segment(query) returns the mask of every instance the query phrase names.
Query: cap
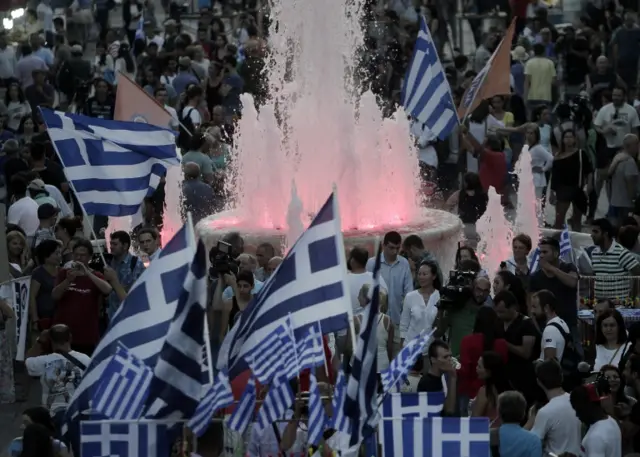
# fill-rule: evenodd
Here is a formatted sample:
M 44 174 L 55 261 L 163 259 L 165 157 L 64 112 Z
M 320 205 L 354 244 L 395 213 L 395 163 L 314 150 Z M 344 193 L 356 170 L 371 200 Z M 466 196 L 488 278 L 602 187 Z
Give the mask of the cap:
M 71 47 L 71 52 L 74 53 L 81 53 L 81 55 L 84 51 L 82 45 L 76 44 L 72 46 Z
M 38 213 L 37 211 L 38 217 L 41 221 L 42 220 L 48 219 L 56 216 L 57 215 L 59 210 L 51 204 L 49 203 L 44 203 L 38 207 Z
M 517 46 L 512 52 L 511 50 L 511 55 L 513 59 L 518 61 L 522 61 L 526 60 L 528 56 L 526 51 L 524 47 L 522 46 Z
M 45 183 L 40 179 L 35 179 L 29 183 L 28 188 L 30 190 L 39 191 L 46 190 Z

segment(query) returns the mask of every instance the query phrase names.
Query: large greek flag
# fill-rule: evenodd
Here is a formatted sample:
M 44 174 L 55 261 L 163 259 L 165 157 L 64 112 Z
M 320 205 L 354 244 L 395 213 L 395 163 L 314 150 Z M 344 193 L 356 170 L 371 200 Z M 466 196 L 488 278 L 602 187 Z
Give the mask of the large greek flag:
M 416 42 L 413 56 L 402 86 L 402 103 L 406 111 L 432 132 L 434 137 L 443 140 L 448 137 L 459 122 L 449 84 L 424 18 L 420 19 L 420 30 Z
M 318 322 L 324 334 L 344 329 L 349 326 L 349 316 L 352 310 L 347 281 L 347 271 L 336 195 L 333 193 L 318 212 L 311 224 L 297 241 L 273 275 L 269 278 L 255 298 L 248 306 L 227 336 L 222 346 L 230 350 L 221 350 L 217 368 L 228 366 L 230 378 L 234 378 L 247 367 L 246 354 L 269 336 L 285 319 L 290 318 L 296 342 L 302 340 L 307 334 L 306 329 Z
M 167 129 L 144 123 L 103 120 L 80 115 L 63 113 L 46 109 L 41 109 L 47 131 L 64 167 L 65 174 L 80 203 L 88 215 L 123 216 L 136 214 L 145 197 L 149 196 L 154 192 L 169 166 L 179 164 L 175 142 L 175 133 Z
M 128 457 L 169 457 L 172 445 L 170 433 L 166 424 L 148 421 L 135 422 L 127 421 L 120 422 L 114 421 L 82 421 L 81 426 L 81 434 L 80 438 L 81 448 L 80 457 L 103 457 L 107 456 Z
M 177 307 L 190 266 L 195 254 L 195 242 L 191 228 L 183 226 L 139 278 L 113 317 L 106 333 L 99 343 L 92 357 L 91 362 L 84 375 L 69 404 L 65 418 L 72 436 L 80 437 L 77 419 L 81 413 L 89 410 L 92 389 L 104 379 L 104 371 L 120 343 L 127 347 L 130 353 L 150 367 L 155 367 Z

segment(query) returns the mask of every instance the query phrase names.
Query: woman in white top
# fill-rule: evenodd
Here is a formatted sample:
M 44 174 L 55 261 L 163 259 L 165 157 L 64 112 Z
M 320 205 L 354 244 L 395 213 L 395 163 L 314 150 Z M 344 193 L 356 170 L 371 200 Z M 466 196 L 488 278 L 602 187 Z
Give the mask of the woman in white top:
M 120 47 L 118 51 L 118 56 L 115 60 L 114 65 L 115 73 L 121 72 L 126 76 L 133 81 L 135 81 L 135 75 L 136 71 L 134 59 L 133 59 L 128 43 L 121 43 Z M 117 77 L 116 82 L 117 84 Z
M 531 164 L 536 196 L 538 199 L 542 199 L 543 193 L 547 186 L 547 182 L 545 174 L 551 169 L 553 162 L 553 154 L 540 144 L 540 130 L 536 124 L 532 124 L 527 127 L 526 132 L 526 141 L 529 147 L 529 153 L 531 157 Z
M 506 260 L 505 263 L 504 269 L 518 276 L 528 276 L 529 272 L 529 261 L 530 263 L 529 255 L 533 246 L 531 237 L 523 233 L 520 233 L 513 238 L 512 245 L 512 250 L 513 256 Z
M 604 365 L 609 365 L 618 366 L 621 358 L 625 351 L 627 340 L 627 334 L 623 317 L 616 309 L 605 311 L 597 318 L 595 332 L 596 354 L 593 370 L 598 372 Z
M 13 132 L 17 132 L 23 117 L 31 113 L 31 109 L 29 104 L 26 100 L 23 92 L 18 83 L 12 83 L 7 90 L 5 96 L 5 103 L 7 115 L 7 129 Z
M 392 358 L 393 352 L 394 328 L 388 315 L 386 315 L 388 304 L 388 294 L 381 288 L 379 298 L 380 313 L 378 317 L 377 338 L 378 343 L 377 360 L 377 373 L 387 369 Z M 371 295 L 369 284 L 364 284 L 360 290 L 358 297 L 361 308 L 365 308 L 370 303 Z M 362 314 L 354 317 L 354 328 L 356 333 L 359 334 L 362 316 Z M 348 343 L 352 339 L 348 337 Z
M 107 47 L 105 43 L 98 43 L 96 46 L 96 55 L 94 61 L 94 74 L 96 78 L 101 78 L 109 80 L 109 76 L 111 76 L 111 84 L 113 81 L 113 76 L 115 75 L 114 64 L 114 60 L 112 56 L 108 53 Z
M 400 323 L 401 341 L 402 346 L 411 341 L 424 331 L 429 332 L 431 331 L 438 312 L 437 304 L 440 298 L 439 290 L 440 284 L 437 273 L 437 267 L 435 263 L 431 262 L 422 262 L 418 269 L 416 275 L 419 288 L 409 293 L 405 296 Z

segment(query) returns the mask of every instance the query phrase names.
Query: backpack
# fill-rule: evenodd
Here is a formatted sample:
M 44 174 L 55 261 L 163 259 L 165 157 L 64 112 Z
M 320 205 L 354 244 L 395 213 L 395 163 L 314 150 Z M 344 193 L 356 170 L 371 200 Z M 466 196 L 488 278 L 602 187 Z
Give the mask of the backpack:
M 565 332 L 561 325 L 556 322 L 554 322 L 548 325 L 550 325 L 556 328 L 561 334 L 565 342 L 565 346 L 562 358 L 559 362 L 563 373 L 563 387 L 565 391 L 570 392 L 572 389 L 581 384 L 582 378 L 579 372 L 578 367 L 579 363 L 583 361 L 582 357 L 575 346 L 571 334 Z
M 184 150 L 188 150 L 190 145 L 191 138 L 195 132 L 195 126 L 191 118 L 191 113 L 197 109 L 192 107 L 183 115 L 184 110 L 181 111 L 179 118 L 180 124 L 179 129 L 179 133 L 177 141 L 177 145 Z

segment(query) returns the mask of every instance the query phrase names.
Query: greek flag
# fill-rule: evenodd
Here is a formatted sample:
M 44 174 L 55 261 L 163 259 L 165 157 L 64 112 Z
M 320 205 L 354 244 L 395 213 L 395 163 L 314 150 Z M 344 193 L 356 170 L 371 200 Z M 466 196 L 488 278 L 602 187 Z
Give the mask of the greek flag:
M 167 418 L 178 419 L 182 417 L 191 417 L 199 404 L 205 379 L 202 372 L 202 360 L 204 340 L 204 328 L 207 293 L 207 255 L 202 239 L 198 244 L 197 251 L 184 283 L 177 306 L 174 318 L 168 331 L 164 345 L 154 369 L 154 375 L 149 388 L 150 405 L 145 417 L 154 418 Z
M 309 415 L 308 418 L 308 443 L 315 446 L 319 443 L 323 436 L 323 433 L 325 429 L 326 419 L 323 403 L 315 375 L 311 372 L 310 377 Z
M 252 420 L 256 404 L 256 397 L 257 395 L 255 381 L 255 379 L 252 375 L 247 382 L 247 385 L 240 399 L 227 423 L 228 428 L 242 434 Z
M 465 457 L 491 457 L 489 425 L 489 419 L 484 417 L 463 418 L 435 417 L 429 418 L 419 417 L 389 419 L 399 423 L 394 432 L 392 439 L 384 449 L 383 453 L 385 457 L 444 457 L 448 456 Z
M 347 393 L 344 406 L 344 413 L 351 419 L 352 423 L 350 446 L 354 446 L 370 435 L 377 419 L 377 390 L 378 386 L 377 371 L 377 328 L 379 305 L 379 277 L 381 261 L 381 248 L 379 244 L 377 252 L 373 274 L 373 289 L 371 302 L 365 309 L 362 322 L 363 322 L 352 359 L 352 369 L 347 386 Z
M 120 420 L 139 419 L 142 414 L 148 394 L 150 384 L 153 374 L 151 369 L 135 356 L 121 343 L 117 343 L 115 354 L 111 357 L 106 366 L 101 381 L 92 398 L 92 404 L 93 410 L 110 419 Z
M 573 262 L 573 251 L 571 243 L 570 233 L 565 223 L 565 225 L 560 235 L 560 251 L 559 255 L 561 260 L 565 262 Z M 530 273 L 537 271 L 539 267 L 539 261 L 540 251 L 539 247 L 535 247 L 537 248 L 531 253 L 529 263 L 529 269 Z
M 234 403 L 234 398 L 227 374 L 223 371 L 220 371 L 214 384 L 209 386 L 195 411 L 193 416 L 188 423 L 189 429 L 198 436 L 202 436 L 211 423 L 211 420 L 215 412 Z
M 117 216 L 136 215 L 144 198 L 153 194 L 169 165 L 179 165 L 175 141 L 175 133 L 167 129 L 144 123 L 103 120 L 80 115 L 63 113 L 42 108 L 41 113 L 53 145 L 63 165 L 64 172 L 85 212 L 90 215 Z
M 223 347 L 228 346 L 230 351 L 221 351 L 217 368 L 227 366 L 231 380 L 247 367 L 246 354 L 263 340 L 289 316 L 292 324 L 296 340 L 300 340 L 309 326 L 318 322 L 324 333 L 335 332 L 349 327 L 349 316 L 352 312 L 343 243 L 336 195 L 332 194 L 318 212 L 311 224 L 296 242 L 274 274 L 268 279 L 256 297 L 248 306 L 225 339 Z
M 286 412 L 293 404 L 295 396 L 288 379 L 283 376 L 274 380 L 270 387 L 266 397 L 259 412 L 256 424 L 254 426 L 256 432 L 260 434 L 268 427 L 276 421 L 283 418 Z
M 184 225 L 168 243 L 151 265 L 144 271 L 112 318 L 106 333 L 100 341 L 89 365 L 69 404 L 65 418 L 71 436 L 80 436 L 78 420 L 79 413 L 90 409 L 91 390 L 105 379 L 105 369 L 120 343 L 127 347 L 130 353 L 150 367 L 155 367 L 183 290 L 183 286 L 195 253 L 195 243 L 192 230 Z
M 383 385 L 383 389 L 385 393 L 390 391 L 395 385 L 406 380 L 407 375 L 416 362 L 418 358 L 422 356 L 424 347 L 426 347 L 432 336 L 435 331 L 435 329 L 428 333 L 423 332 L 407 344 L 390 364 L 388 368 L 381 372 L 381 380 Z
M 347 379 L 342 368 L 338 373 L 335 386 L 334 394 L 332 400 L 332 415 L 328 422 L 328 427 L 347 434 L 351 434 L 351 427 L 349 418 L 344 413 L 344 405 L 346 397 L 347 383 Z
M 276 374 L 280 374 L 285 370 L 284 365 L 287 361 L 292 361 L 295 365 L 296 355 L 296 350 L 292 340 L 289 336 L 290 332 L 287 328 L 287 321 L 276 328 L 262 341 L 254 348 L 247 352 L 246 359 L 255 377 L 263 384 L 269 384 Z M 300 370 L 294 371 L 292 377 L 296 376 Z
M 416 42 L 413 56 L 402 87 L 402 104 L 405 110 L 433 133 L 434 137 L 444 140 L 450 135 L 459 122 L 450 87 L 443 67 L 440 61 L 424 17 L 421 17 L 419 34 Z
M 420 417 L 422 418 L 439 416 L 442 410 L 446 396 L 444 392 L 434 392 L 426 393 L 423 392 L 419 393 L 393 393 L 385 395 L 380 408 L 381 418 L 379 425 L 378 435 L 383 452 L 382 454 L 386 456 L 388 452 L 393 452 L 396 436 L 402 436 L 403 421 L 398 419 L 403 419 L 413 417 Z
M 103 457 L 107 456 L 120 457 L 170 457 L 172 444 L 171 440 L 172 436 L 168 431 L 167 425 L 151 421 L 128 422 L 100 421 L 82 421 L 80 427 L 80 441 L 81 457 Z
M 317 366 L 324 365 L 326 361 L 325 356 L 322 336 L 319 329 L 313 324 L 309 329 L 306 336 L 298 343 L 298 350 L 297 350 L 300 362 L 300 370 L 315 368 Z

